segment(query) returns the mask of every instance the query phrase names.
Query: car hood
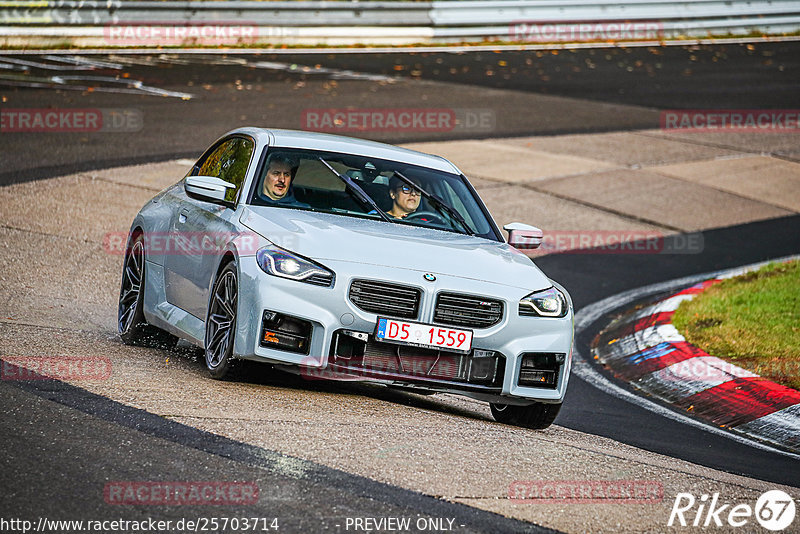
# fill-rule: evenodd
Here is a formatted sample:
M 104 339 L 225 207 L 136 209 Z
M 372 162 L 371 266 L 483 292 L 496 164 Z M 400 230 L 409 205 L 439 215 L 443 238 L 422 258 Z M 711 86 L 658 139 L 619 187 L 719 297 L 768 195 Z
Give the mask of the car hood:
M 284 208 L 249 206 L 243 210 L 240 221 L 243 225 L 281 247 L 318 261 L 331 260 L 409 269 L 424 272 L 487 281 L 533 291 L 550 287 L 552 283 L 533 263 L 530 258 L 507 244 L 476 237 L 413 226 L 339 215 Z

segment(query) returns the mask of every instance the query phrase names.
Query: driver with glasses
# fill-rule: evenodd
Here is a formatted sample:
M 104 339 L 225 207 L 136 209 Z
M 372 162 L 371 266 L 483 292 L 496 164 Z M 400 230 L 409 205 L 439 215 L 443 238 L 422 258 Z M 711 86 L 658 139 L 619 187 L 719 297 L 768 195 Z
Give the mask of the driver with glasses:
M 386 212 L 390 216 L 397 219 L 403 219 L 418 209 L 421 199 L 421 195 L 419 191 L 397 177 L 393 176 L 389 182 L 389 194 L 393 202 L 392 208 Z M 415 185 L 420 185 L 417 180 L 411 180 Z

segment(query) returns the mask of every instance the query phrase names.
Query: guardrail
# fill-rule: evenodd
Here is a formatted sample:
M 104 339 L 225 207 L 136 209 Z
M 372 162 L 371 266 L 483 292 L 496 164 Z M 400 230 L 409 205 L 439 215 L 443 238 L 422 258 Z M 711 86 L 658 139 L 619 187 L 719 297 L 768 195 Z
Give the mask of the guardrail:
M 800 32 L 800 0 L 621 0 L 613 2 L 605 0 L 445 0 L 425 2 L 391 1 L 306 1 L 301 2 L 232 0 L 228 1 L 44 0 L 0 0 L 0 44 L 23 45 L 48 41 L 79 46 L 150 46 L 203 44 L 288 45 L 363 45 L 499 41 L 524 42 L 615 41 L 715 36 L 772 35 Z M 208 42 L 201 30 L 210 27 L 231 29 L 238 26 L 240 31 L 230 31 L 225 42 Z M 129 28 L 128 36 L 143 42 L 132 43 L 120 32 L 120 28 Z M 169 33 L 166 43 L 158 38 Z

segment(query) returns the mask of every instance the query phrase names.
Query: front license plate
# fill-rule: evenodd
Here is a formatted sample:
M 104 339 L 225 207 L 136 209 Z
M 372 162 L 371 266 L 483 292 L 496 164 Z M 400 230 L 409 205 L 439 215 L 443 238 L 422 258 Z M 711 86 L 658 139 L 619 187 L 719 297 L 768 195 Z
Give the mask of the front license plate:
M 471 349 L 472 331 L 419 323 L 415 323 L 384 318 L 379 318 L 377 323 L 376 336 L 377 340 L 430 348 L 436 348 L 450 351 L 468 353 Z

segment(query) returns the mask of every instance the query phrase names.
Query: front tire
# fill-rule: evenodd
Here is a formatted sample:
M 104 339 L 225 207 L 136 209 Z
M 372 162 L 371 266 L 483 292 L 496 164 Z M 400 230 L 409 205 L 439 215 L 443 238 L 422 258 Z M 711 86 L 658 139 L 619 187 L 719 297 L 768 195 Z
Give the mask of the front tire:
M 144 237 L 140 234 L 136 234 L 126 253 L 124 262 L 118 309 L 118 333 L 124 344 L 171 349 L 177 344 L 178 338 L 160 329 L 148 324 L 144 316 L 143 308 L 144 304 L 145 270 Z
M 560 411 L 561 403 L 553 404 L 540 403 L 524 406 L 490 403 L 490 408 L 494 419 L 498 422 L 511 425 L 534 429 L 545 429 L 551 425 Z
M 205 358 L 206 366 L 211 376 L 216 379 L 223 379 L 232 368 L 232 356 L 236 327 L 236 316 L 238 297 L 238 284 L 236 264 L 230 261 L 223 269 L 214 284 L 211 297 L 205 331 Z

